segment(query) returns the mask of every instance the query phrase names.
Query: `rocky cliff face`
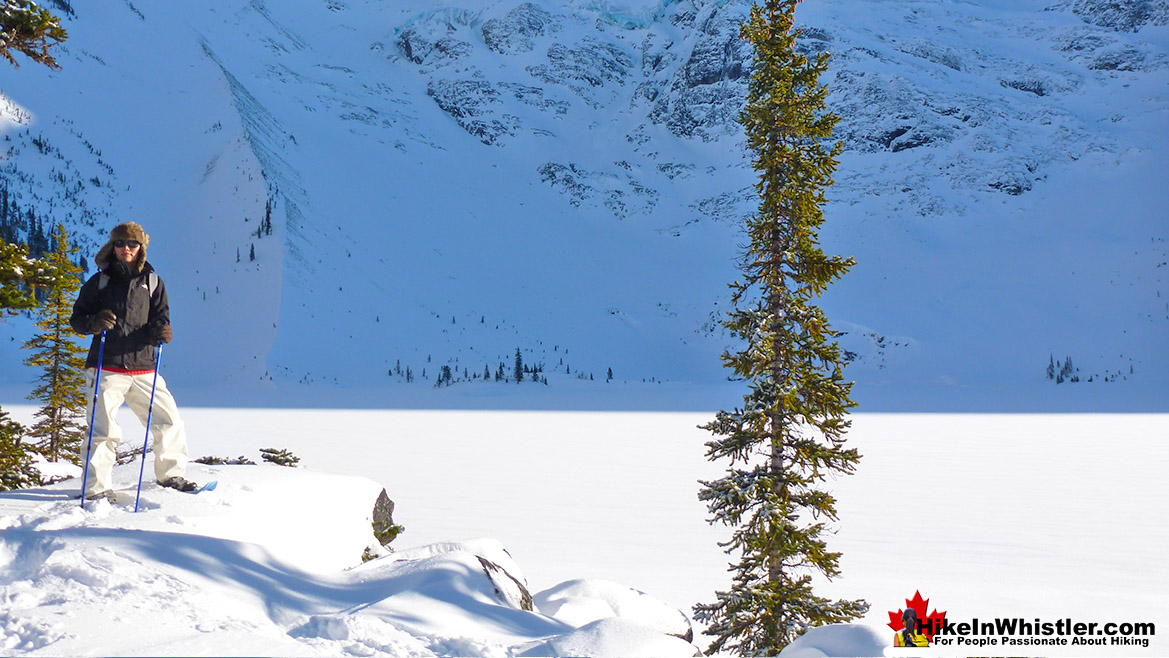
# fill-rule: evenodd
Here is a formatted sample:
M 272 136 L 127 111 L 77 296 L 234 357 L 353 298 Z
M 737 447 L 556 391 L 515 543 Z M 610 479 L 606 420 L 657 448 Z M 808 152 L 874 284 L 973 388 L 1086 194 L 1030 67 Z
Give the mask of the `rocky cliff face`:
M 21 209 L 64 220 L 87 250 L 101 241 L 116 213 L 159 223 L 159 257 L 169 256 L 176 308 L 190 309 L 191 355 L 221 350 L 215 317 L 251 324 L 231 333 L 238 380 L 328 382 L 401 383 L 404 371 L 431 383 L 444 366 L 465 379 L 500 371 L 516 351 L 576 382 L 613 368 L 634 380 L 721 380 L 719 325 L 742 219 L 758 202 L 738 120 L 753 62 L 738 33 L 748 0 L 515 0 L 490 5 L 449 0 L 403 3 L 358 0 L 228 0 L 210 4 L 138 1 L 91 6 L 73 16 L 61 73 L 22 68 L 0 94 L 0 175 Z M 797 45 L 806 55 L 831 54 L 825 82 L 843 150 L 827 207 L 826 240 L 861 263 L 837 292 L 856 363 L 914 383 L 942 372 L 950 383 L 990 363 L 984 381 L 1026 381 L 1016 364 L 1032 359 L 1040 373 L 1052 354 L 1097 350 L 1101 370 L 1128 371 L 1133 356 L 1163 342 L 1164 232 L 1155 230 L 1142 172 L 1157 170 L 1168 63 L 1166 0 L 1021 0 L 1017 2 L 801 2 Z M 975 321 L 998 316 L 1002 334 L 984 341 L 1027 351 L 988 361 L 982 345 L 970 345 L 961 314 Z M 1094 222 L 1122 207 L 1126 223 L 1111 255 L 1101 253 Z M 321 340 L 343 342 L 368 335 L 371 355 L 315 350 Z M 190 355 L 177 365 L 218 383 L 222 371 Z M 1101 192 L 1064 209 L 1062 197 L 1099 184 Z M 233 310 L 259 301 L 265 310 L 240 319 Z M 16 341 L 0 361 L 19 364 Z M 275 236 L 256 230 L 272 214 Z M 1042 281 L 1042 294 L 1018 282 Z
M 939 175 L 961 193 L 1022 195 L 1043 179 L 1050 164 L 1074 161 L 1086 152 L 1116 148 L 1109 135 L 1067 107 L 1069 97 L 1102 92 L 1118 73 L 1145 73 L 1166 68 L 1166 53 L 1126 33 L 1169 22 L 1169 10 L 1163 0 L 1118 3 L 1108 0 L 1078 0 L 1047 6 L 1030 3 L 1008 17 L 974 5 L 928 4 L 852 8 L 867 13 L 866 20 L 851 20 L 838 9 L 822 9 L 803 20 L 800 47 L 809 55 L 831 53 L 830 104 L 841 120 L 836 134 L 845 147 L 844 186 L 852 194 L 900 192 L 904 207 L 924 216 L 963 212 L 963 204 L 926 190 Z M 503 147 L 519 135 L 554 137 L 561 127 L 618 118 L 625 123 L 626 154 L 605 171 L 588 168 L 578 162 L 547 162 L 536 174 L 575 207 L 591 200 L 621 218 L 653 208 L 653 198 L 668 193 L 677 175 L 701 170 L 702 162 L 654 162 L 664 139 L 718 143 L 737 150 L 740 130 L 737 122 L 751 66 L 749 48 L 738 38 L 747 3 L 687 1 L 663 3 L 632 16 L 564 5 L 551 10 L 526 2 L 488 19 L 470 10 L 446 9 L 419 16 L 397 29 L 396 48 L 428 80 L 427 91 L 440 109 L 484 144 Z M 750 212 L 741 189 L 723 189 L 693 207 L 700 217 L 718 221 Z M 883 154 L 906 166 L 848 169 L 849 154 Z M 1004 45 L 1028 40 L 1037 57 L 1019 60 L 1016 47 Z M 1063 18 L 1070 15 L 1083 19 L 1078 25 Z M 1026 139 L 1038 131 L 1045 139 Z

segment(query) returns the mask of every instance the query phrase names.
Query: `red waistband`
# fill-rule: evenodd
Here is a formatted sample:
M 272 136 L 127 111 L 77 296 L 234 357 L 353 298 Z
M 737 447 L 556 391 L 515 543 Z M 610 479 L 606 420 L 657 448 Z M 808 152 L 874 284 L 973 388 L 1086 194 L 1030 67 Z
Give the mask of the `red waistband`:
M 154 374 L 154 369 L 138 370 L 130 370 L 112 367 L 104 366 L 103 365 L 102 370 L 108 372 L 131 375 L 139 375 Z

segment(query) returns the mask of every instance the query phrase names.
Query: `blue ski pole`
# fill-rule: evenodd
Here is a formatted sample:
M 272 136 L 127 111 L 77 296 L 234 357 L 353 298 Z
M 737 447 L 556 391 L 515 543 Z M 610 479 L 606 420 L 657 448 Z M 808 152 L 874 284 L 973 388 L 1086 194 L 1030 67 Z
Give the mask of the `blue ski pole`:
M 162 351 L 162 344 L 160 343 L 156 349 L 156 364 L 152 386 L 146 426 L 146 436 L 144 440 L 143 451 L 134 512 L 137 513 L 139 509 L 139 503 L 145 465 L 147 449 L 149 443 L 152 420 L 153 407 Z
M 88 474 L 91 455 L 96 409 L 100 384 L 100 377 L 102 364 L 104 357 L 104 341 L 105 333 L 104 329 L 99 336 L 99 356 L 95 375 L 94 392 L 92 403 L 88 441 L 83 464 L 84 471 L 83 478 L 83 485 L 81 493 L 81 504 L 83 509 L 84 507 Z

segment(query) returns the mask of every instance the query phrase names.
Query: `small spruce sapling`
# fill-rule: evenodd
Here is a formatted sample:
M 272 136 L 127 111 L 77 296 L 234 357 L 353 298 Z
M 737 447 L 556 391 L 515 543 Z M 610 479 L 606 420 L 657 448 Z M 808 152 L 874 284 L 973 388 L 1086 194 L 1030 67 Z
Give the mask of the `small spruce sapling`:
M 300 459 L 296 456 L 286 449 L 264 448 L 259 450 L 264 461 L 287 467 L 294 467 L 299 463 Z

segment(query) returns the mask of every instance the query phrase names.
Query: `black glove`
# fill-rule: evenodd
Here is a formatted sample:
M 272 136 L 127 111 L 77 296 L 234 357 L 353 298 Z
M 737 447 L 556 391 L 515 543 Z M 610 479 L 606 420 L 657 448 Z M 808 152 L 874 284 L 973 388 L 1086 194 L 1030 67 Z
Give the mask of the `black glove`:
M 162 325 L 155 330 L 154 335 L 154 344 L 160 344 L 169 343 L 173 338 L 173 332 L 170 325 Z
M 114 326 L 116 322 L 116 316 L 110 309 L 104 309 L 90 318 L 90 326 L 92 333 L 96 334 L 108 330 Z

